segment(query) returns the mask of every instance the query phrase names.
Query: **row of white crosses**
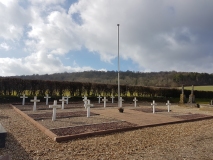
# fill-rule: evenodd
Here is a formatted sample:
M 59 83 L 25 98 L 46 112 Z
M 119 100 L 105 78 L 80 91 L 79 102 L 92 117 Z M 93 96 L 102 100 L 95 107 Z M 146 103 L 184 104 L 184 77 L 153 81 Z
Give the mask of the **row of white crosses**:
M 59 101 L 66 101 L 66 103 L 67 105 L 70 97 L 69 96 L 65 96 L 61 98 L 64 99 Z M 22 101 L 22 105 L 25 105 L 25 99 L 29 97 L 24 96 L 26 95 L 24 93 L 22 97 L 21 95 L 20 98 L 24 99 Z M 48 99 L 52 97 L 48 97 L 50 96 L 47 94 L 46 95 L 44 98 L 46 98 L 46 105 L 48 105 Z M 32 102 L 32 101 L 31 100 L 31 102 Z
M 106 103 L 108 100 L 108 98 L 107 100 L 105 96 L 104 99 L 101 100 L 104 102 L 104 109 L 106 107 Z M 134 105 L 136 108 L 137 105 L 137 101 L 138 101 L 135 96 L 133 100 L 134 101 Z M 120 106 L 118 107 L 122 107 L 122 102 L 125 100 L 121 98 L 123 97 L 120 97 L 119 103 L 120 101 Z M 116 97 L 111 96 L 112 100 L 112 104 L 113 103 L 113 99 Z M 102 97 L 101 98 L 99 94 L 99 97 L 96 98 L 99 98 L 99 102 L 100 104 L 100 100 Z M 83 98 L 83 97 L 82 96 L 82 98 Z
M 154 99 L 152 104 L 151 102 L 151 104 L 153 108 L 153 113 L 155 113 L 155 107 L 157 104 L 156 105 L 155 101 Z M 166 104 L 168 109 L 168 112 L 170 112 L 170 106 L 171 104 L 168 99 Z
M 100 103 L 100 99 L 103 98 L 99 95 L 97 98 L 99 99 L 98 102 L 99 103 Z M 112 95 L 111 97 L 112 101 L 113 104 L 114 102 L 114 98 L 116 98 Z M 105 99 L 107 98 L 105 97 L 104 97 Z M 103 102 L 103 99 L 102 100 Z M 108 100 L 107 99 L 107 101 L 108 101 Z
M 106 103 L 108 100 L 108 98 L 107 100 L 105 96 L 102 100 L 104 103 L 104 108 L 106 108 Z M 121 96 L 119 102 L 120 100 L 120 107 L 122 107 L 122 102 L 124 101 Z M 112 102 L 113 104 L 113 99 L 116 98 L 112 96 L 111 99 L 112 97 Z M 100 101 L 100 98 L 103 98 L 99 96 L 101 95 L 99 95 L 98 99 L 99 98 Z

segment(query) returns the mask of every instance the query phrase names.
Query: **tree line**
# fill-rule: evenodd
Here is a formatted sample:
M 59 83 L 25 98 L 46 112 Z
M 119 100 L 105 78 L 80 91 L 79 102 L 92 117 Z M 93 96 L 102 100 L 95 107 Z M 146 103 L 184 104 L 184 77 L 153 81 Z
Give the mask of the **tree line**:
M 166 72 L 150 72 L 146 73 L 142 72 L 122 71 L 120 73 L 120 84 L 125 85 L 143 86 L 164 87 L 177 87 L 183 85 L 189 86 L 194 85 L 213 85 L 213 74 L 204 73 L 190 72 L 178 72 L 174 71 Z M 68 73 L 66 72 L 62 73 L 48 74 L 40 75 L 36 74 L 32 75 L 25 75 L 9 77 L 12 78 L 17 78 L 33 80 L 40 80 L 59 81 L 82 82 L 98 83 L 105 84 L 117 84 L 117 71 L 106 71 L 108 72 L 100 71 L 86 71 L 82 72 L 78 72 Z

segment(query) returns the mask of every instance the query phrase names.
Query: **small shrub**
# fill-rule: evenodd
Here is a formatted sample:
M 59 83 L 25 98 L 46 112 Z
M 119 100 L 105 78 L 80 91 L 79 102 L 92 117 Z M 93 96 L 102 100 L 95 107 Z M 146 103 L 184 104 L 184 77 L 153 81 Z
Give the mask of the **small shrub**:
M 123 113 L 124 110 L 121 106 L 119 109 L 118 107 L 119 112 Z
M 198 104 L 196 104 L 197 108 L 200 108 L 200 105 Z

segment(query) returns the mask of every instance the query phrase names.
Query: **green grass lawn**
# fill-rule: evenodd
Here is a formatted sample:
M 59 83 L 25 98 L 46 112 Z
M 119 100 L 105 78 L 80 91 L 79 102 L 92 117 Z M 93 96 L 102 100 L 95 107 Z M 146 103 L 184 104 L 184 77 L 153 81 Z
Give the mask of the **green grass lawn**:
M 213 91 L 213 86 L 194 86 L 194 90 L 203 91 Z M 184 86 L 184 89 L 187 90 L 191 90 L 192 88 L 192 86 Z M 180 90 L 182 87 L 179 87 Z

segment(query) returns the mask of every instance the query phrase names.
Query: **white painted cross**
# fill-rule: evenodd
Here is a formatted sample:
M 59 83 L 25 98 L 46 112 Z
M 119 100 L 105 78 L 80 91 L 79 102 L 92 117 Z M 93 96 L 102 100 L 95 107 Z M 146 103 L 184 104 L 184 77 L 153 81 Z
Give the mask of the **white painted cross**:
M 154 102 L 150 104 L 153 106 L 153 113 L 155 113 L 155 107 L 157 104 L 156 105 L 155 100 L 152 101 Z
M 114 102 L 114 98 L 116 98 L 112 95 L 111 97 L 112 101 L 113 104 Z
M 84 97 L 83 102 L 84 100 L 84 106 L 86 110 L 86 105 L 88 100 L 87 97 Z
M 84 94 L 84 97 L 81 98 L 85 99 L 86 96 Z
M 99 103 L 100 103 L 100 99 L 103 98 L 99 95 L 97 98 L 99 99 Z
M 23 98 L 22 105 L 25 105 L 25 98 L 29 98 L 25 96 L 25 94 L 22 95 L 24 96 L 20 96 L 20 98 Z
M 45 98 L 44 96 L 45 99 L 46 97 L 46 105 L 48 105 L 48 99 L 52 97 L 47 96 L 49 95 L 47 93 Z
M 138 106 L 136 105 L 138 104 L 136 104 L 138 100 L 137 100 L 135 96 L 133 100 L 134 102 L 134 107 Z
M 41 101 L 36 99 L 38 98 L 35 96 L 34 95 L 34 99 L 29 101 L 34 102 L 33 111 L 37 110 L 36 109 L 36 103 Z
M 68 96 L 64 96 L 64 97 L 66 100 L 66 104 L 68 104 L 69 98 L 72 98 Z
M 90 117 L 90 107 L 94 106 L 92 105 L 94 104 L 90 104 L 90 100 L 88 98 L 86 105 L 85 103 L 85 108 L 87 108 L 87 117 Z
M 57 100 L 54 100 L 54 101 L 53 105 L 49 105 L 49 108 L 53 108 L 52 121 L 55 121 L 56 119 L 56 108 L 61 108 L 61 105 L 57 105 Z
M 123 100 L 121 96 L 119 101 L 120 103 L 120 107 L 122 107 L 122 103 L 124 100 L 124 98 Z
M 106 108 L 106 103 L 108 100 L 108 98 L 107 100 L 105 96 L 104 99 L 101 100 L 104 102 L 104 108 Z
M 62 109 L 64 109 L 64 102 L 66 101 L 63 96 L 62 99 L 60 99 L 58 100 L 62 102 Z
M 168 108 L 168 112 L 170 112 L 170 106 L 171 104 L 168 99 L 166 104 Z

